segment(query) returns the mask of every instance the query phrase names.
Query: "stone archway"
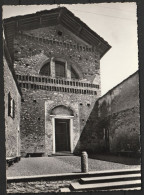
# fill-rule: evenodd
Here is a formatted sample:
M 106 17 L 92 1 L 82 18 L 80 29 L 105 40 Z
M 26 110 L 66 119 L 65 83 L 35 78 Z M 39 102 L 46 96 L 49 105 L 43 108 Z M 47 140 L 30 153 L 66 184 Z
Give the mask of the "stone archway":
M 72 110 L 70 108 L 63 105 L 61 105 L 54 107 L 50 112 L 50 116 L 52 117 L 53 135 L 53 153 L 60 152 L 73 152 L 73 119 L 74 115 Z
M 63 105 L 59 105 L 57 106 L 52 109 L 51 108 L 50 115 L 59 115 L 72 116 L 74 115 L 72 109 Z

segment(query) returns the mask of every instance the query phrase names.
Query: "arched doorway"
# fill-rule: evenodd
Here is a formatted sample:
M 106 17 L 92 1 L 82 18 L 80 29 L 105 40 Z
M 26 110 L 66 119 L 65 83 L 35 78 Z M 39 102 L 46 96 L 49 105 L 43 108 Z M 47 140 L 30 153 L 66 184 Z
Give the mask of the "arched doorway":
M 73 143 L 72 145 L 73 139 L 72 137 L 73 133 L 73 111 L 69 108 L 65 106 L 61 105 L 56 107 L 51 110 L 51 114 L 53 122 L 53 153 L 58 152 L 73 152 Z

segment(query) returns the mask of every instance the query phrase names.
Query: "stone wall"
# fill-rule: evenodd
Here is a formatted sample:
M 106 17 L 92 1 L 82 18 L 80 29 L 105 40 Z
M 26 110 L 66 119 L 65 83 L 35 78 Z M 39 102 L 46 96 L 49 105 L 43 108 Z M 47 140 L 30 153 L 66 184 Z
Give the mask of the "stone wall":
M 17 34 L 15 41 L 15 66 L 16 72 L 20 74 L 35 75 L 39 75 L 40 69 L 45 61 L 49 61 L 53 58 L 55 58 L 66 60 L 69 70 L 71 66 L 81 74 L 81 80 L 90 82 L 96 84 L 100 85 L 100 70 L 99 72 L 100 64 L 100 58 L 98 48 L 92 49 L 92 47 L 77 37 L 60 25 L 55 26 L 37 29 L 35 30 L 27 31 Z M 58 35 L 59 30 L 63 35 Z
M 6 157 L 12 157 L 19 156 L 20 154 L 20 113 L 21 101 L 21 97 L 11 71 L 7 62 L 5 58 L 4 59 L 4 86 L 5 98 L 4 96 L 5 104 L 5 122 L 6 148 Z M 11 100 L 14 100 L 14 116 L 10 115 L 8 109 L 9 105 L 8 104 L 8 94 L 10 94 Z
M 118 85 L 112 89 L 105 95 L 98 99 L 92 111 L 88 120 L 89 121 L 86 125 L 80 139 L 80 142 L 83 150 L 86 150 L 92 152 L 100 152 L 105 151 L 103 152 L 109 151 L 114 153 L 121 152 L 125 152 L 129 151 L 138 152 L 140 148 L 140 126 L 139 103 L 139 80 L 138 71 Z M 92 132 L 90 137 L 89 134 L 90 130 Z M 88 137 L 88 139 L 85 138 Z
M 59 92 L 52 92 L 44 90 L 34 90 L 26 89 L 22 88 L 23 98 L 21 113 L 21 151 L 23 154 L 30 153 L 40 153 L 51 154 L 53 151 L 53 134 L 52 119 L 50 115 L 50 110 L 56 106 L 63 105 L 72 109 L 74 113 L 73 122 L 73 148 L 75 149 L 77 143 L 81 133 L 93 106 L 95 102 L 95 99 L 93 95 L 71 94 Z
M 94 48 L 70 32 L 60 25 L 53 26 L 27 31 L 22 31 L 17 34 L 14 41 L 15 55 L 15 59 L 14 66 L 20 85 L 22 89 L 23 99 L 21 113 L 21 149 L 22 155 L 26 155 L 28 153 L 41 153 L 48 155 L 53 153 L 53 144 L 54 140 L 53 131 L 53 125 L 49 110 L 57 106 L 62 105 L 71 108 L 74 114 L 72 122 L 73 123 L 72 136 L 73 141 L 72 146 L 73 146 L 71 152 L 75 150 L 76 144 L 78 149 L 79 147 L 77 143 L 96 100 L 100 95 L 101 91 L 100 86 L 100 57 L 98 48 Z M 66 78 L 55 78 L 55 65 L 53 61 L 59 59 L 66 62 L 67 71 Z M 45 62 L 50 62 L 51 70 L 51 75 L 46 77 L 39 74 L 41 68 Z M 79 75 L 79 79 L 71 79 L 71 66 Z

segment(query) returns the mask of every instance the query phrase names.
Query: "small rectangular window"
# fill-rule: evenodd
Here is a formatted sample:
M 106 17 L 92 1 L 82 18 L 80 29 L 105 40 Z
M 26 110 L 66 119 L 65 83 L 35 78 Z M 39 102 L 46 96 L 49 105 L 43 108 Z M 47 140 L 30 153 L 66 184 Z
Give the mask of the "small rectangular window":
M 12 118 L 15 118 L 15 102 L 16 101 L 12 100 Z
M 8 116 L 10 116 L 11 112 L 11 97 L 9 92 L 8 97 Z
M 10 117 L 15 118 L 15 102 L 13 98 L 12 100 L 10 93 L 8 95 L 8 116 L 12 116 Z
M 65 77 L 65 63 L 64 62 L 56 61 L 55 62 L 55 73 L 56 77 Z

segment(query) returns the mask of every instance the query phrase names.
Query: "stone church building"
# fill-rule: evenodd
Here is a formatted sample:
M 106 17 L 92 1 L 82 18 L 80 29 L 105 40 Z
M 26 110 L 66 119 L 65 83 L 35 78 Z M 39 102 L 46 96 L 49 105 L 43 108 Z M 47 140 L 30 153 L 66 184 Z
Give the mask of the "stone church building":
M 64 7 L 43 11 L 28 15 L 9 18 L 4 20 L 4 29 L 6 42 L 16 75 L 22 94 L 20 115 L 21 114 L 20 124 L 21 156 L 46 156 L 61 152 L 74 153 L 79 152 L 84 149 L 89 149 L 89 147 L 98 148 L 98 144 L 91 146 L 97 136 L 97 134 L 92 138 L 92 133 L 97 127 L 97 113 L 99 113 L 99 107 L 96 107 L 97 100 L 101 97 L 100 66 L 100 60 L 111 47 L 107 42 L 72 13 Z M 89 118 L 94 111 L 93 122 L 89 122 Z M 92 130 L 90 124 L 94 125 Z M 106 140 L 103 135 L 101 139 Z M 86 132 L 83 140 L 83 133 Z M 102 142 L 99 141 L 99 147 Z M 101 130 L 103 132 L 105 128 Z

